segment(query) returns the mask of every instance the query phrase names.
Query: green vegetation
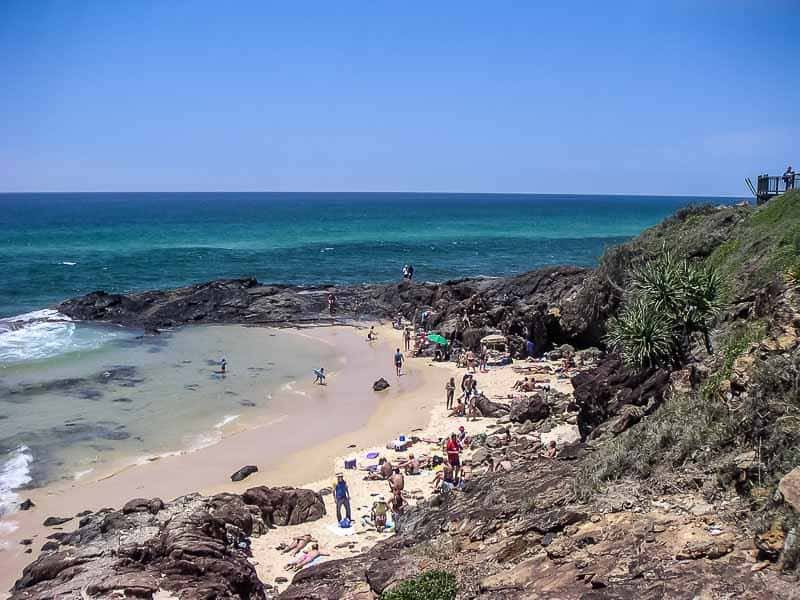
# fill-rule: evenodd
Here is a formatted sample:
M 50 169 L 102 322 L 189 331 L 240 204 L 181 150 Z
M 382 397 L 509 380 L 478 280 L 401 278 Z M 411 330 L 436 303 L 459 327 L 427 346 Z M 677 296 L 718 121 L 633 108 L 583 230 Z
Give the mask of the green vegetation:
M 726 241 L 715 249 L 707 259 L 707 264 L 718 272 L 724 282 L 723 298 L 729 300 L 744 296 L 772 282 L 775 277 L 787 272 L 800 274 L 800 189 L 772 199 L 753 212 L 735 227 Z
M 616 438 L 598 448 L 583 465 L 575 479 L 574 492 L 580 500 L 587 500 L 594 494 L 603 489 L 606 484 L 626 477 L 649 480 L 648 490 L 655 494 L 675 491 L 676 486 L 683 484 L 693 485 L 690 473 L 678 470 L 694 460 L 704 464 L 708 456 L 730 445 L 735 434 L 738 417 L 721 402 L 698 402 L 694 396 L 688 395 L 673 398 L 665 402 L 659 410 Z M 677 481 L 682 472 L 687 475 L 686 481 Z
M 392 589 L 381 594 L 380 600 L 455 600 L 457 590 L 455 577 L 451 574 L 444 571 L 432 570 L 424 573 L 416 578 L 404 581 Z
M 624 295 L 622 307 L 618 315 L 609 321 L 607 339 L 609 346 L 621 353 L 626 363 L 637 368 L 674 365 L 683 362 L 691 336 L 696 333 L 702 333 L 707 347 L 710 352 L 709 331 L 719 308 L 718 302 L 720 285 L 719 279 L 715 272 L 676 257 L 669 249 L 663 246 L 659 254 L 631 268 L 629 291 Z
M 752 344 L 761 340 L 766 336 L 766 327 L 762 321 L 753 321 L 739 326 L 723 337 L 719 344 L 720 350 L 719 354 L 721 358 L 718 367 L 703 384 L 702 393 L 703 398 L 710 399 L 719 395 L 722 382 L 729 379 L 732 375 L 735 362 Z

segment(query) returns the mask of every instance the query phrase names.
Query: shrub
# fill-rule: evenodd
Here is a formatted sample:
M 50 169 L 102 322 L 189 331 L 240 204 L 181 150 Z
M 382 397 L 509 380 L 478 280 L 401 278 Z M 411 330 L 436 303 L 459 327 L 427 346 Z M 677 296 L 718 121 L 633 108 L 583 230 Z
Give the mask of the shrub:
M 710 352 L 709 330 L 719 309 L 720 279 L 715 272 L 679 259 L 665 247 L 657 255 L 632 267 L 630 287 L 623 297 L 623 305 L 618 316 L 610 320 L 606 340 L 610 346 L 621 353 L 627 364 L 639 369 L 660 365 L 665 366 L 682 362 L 693 333 L 702 333 L 706 348 Z
M 392 589 L 381 594 L 380 600 L 455 600 L 457 590 L 455 576 L 445 571 L 435 570 L 430 570 L 415 578 L 404 581 Z

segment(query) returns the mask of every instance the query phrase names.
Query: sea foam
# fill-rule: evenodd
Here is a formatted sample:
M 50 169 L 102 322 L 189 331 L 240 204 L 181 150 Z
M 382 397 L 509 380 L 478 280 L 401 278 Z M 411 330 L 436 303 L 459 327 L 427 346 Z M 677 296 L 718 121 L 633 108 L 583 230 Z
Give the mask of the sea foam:
M 7 514 L 16 508 L 19 498 L 15 490 L 31 481 L 30 468 L 33 458 L 27 446 L 20 446 L 11 452 L 0 465 L 0 516 Z
M 0 319 L 0 363 L 15 363 L 45 359 L 70 352 L 92 350 L 121 335 L 115 332 L 89 328 L 80 328 L 73 320 L 53 309 L 45 309 L 27 313 L 12 317 Z

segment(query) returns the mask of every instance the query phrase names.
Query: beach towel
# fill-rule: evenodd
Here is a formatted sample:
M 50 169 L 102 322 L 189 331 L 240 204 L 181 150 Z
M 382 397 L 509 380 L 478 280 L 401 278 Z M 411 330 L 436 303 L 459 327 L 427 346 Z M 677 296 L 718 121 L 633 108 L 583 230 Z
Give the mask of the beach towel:
M 326 526 L 330 532 L 338 536 L 346 536 L 355 535 L 356 531 L 355 527 L 342 528 L 337 524 L 330 524 Z
M 376 452 L 370 452 L 366 454 L 366 458 L 369 459 L 374 459 L 378 457 L 380 453 Z

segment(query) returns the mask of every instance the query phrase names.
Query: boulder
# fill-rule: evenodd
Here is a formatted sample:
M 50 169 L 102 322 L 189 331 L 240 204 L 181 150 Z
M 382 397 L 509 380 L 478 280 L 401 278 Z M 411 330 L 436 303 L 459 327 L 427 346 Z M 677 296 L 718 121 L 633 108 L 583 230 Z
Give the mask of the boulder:
M 493 402 L 481 393 L 476 400 L 476 405 L 478 409 L 483 417 L 498 418 L 509 414 L 509 406 L 505 404 Z
M 782 496 L 785 503 L 791 506 L 796 512 L 800 513 L 800 467 L 796 467 L 782 478 L 779 483 L 778 489 Z
M 317 520 L 326 514 L 324 502 L 320 494 L 311 490 L 286 487 L 271 488 L 264 486 L 247 489 L 242 497 L 245 504 L 257 506 L 264 521 L 268 526 L 281 525 L 295 525 L 309 521 Z
M 381 391 L 385 390 L 391 386 L 386 379 L 381 377 L 376 381 L 374 382 L 373 387 L 373 391 Z
M 148 499 L 142 498 L 136 498 L 127 502 L 122 509 L 122 513 L 125 515 L 134 513 L 147 512 L 154 515 L 164 508 L 164 502 L 159 498 Z
M 489 456 L 489 452 L 486 447 L 481 447 L 474 451 L 470 459 L 473 465 L 478 465 L 488 460 Z
M 236 482 L 241 481 L 257 471 L 258 473 L 258 467 L 254 465 L 248 465 L 242 467 L 230 476 L 231 481 Z
M 35 505 L 30 499 L 26 499 L 26 500 L 19 504 L 19 510 L 24 511 L 30 510 L 31 508 L 35 507 Z
M 74 517 L 58 517 L 50 516 L 43 522 L 43 526 L 47 527 L 56 526 L 69 522 Z
M 518 423 L 523 423 L 526 421 L 540 421 L 546 418 L 550 415 L 550 408 L 543 396 L 539 394 L 535 394 L 524 398 L 515 399 L 511 404 L 509 414 L 511 421 Z

